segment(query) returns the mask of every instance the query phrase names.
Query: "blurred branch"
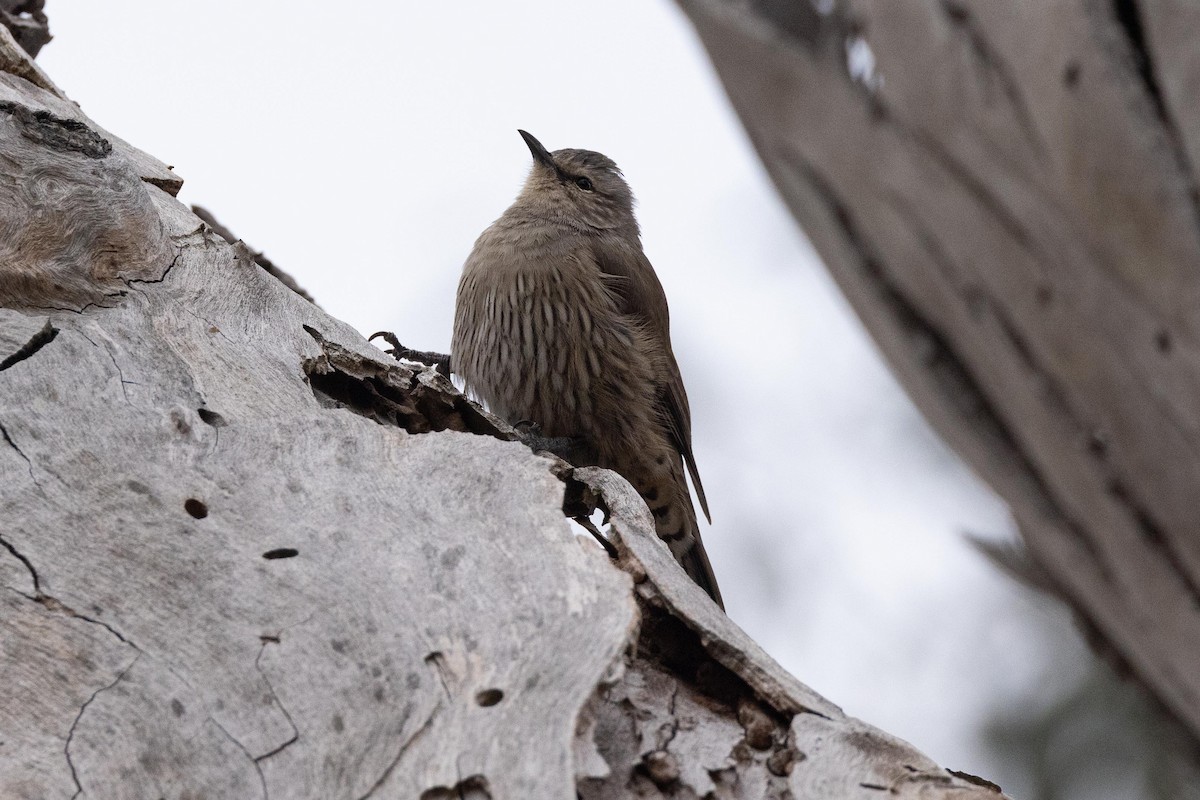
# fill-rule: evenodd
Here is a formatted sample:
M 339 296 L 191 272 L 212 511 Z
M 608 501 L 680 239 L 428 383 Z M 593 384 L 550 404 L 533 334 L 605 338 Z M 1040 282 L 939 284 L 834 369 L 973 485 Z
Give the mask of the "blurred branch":
M 741 120 L 780 192 L 915 402 L 936 428 L 1009 503 L 1033 561 L 1117 663 L 1123 663 L 1197 737 L 1200 731 L 1200 526 L 1196 522 L 1196 494 L 1200 479 L 1200 201 L 1195 165 L 1200 163 L 1200 108 L 1193 96 L 1200 79 L 1200 6 L 1179 0 L 1027 5 L 1019 15 L 999 3 L 838 1 L 816 14 L 772 1 L 678 0 L 696 27 Z
M 261 252 L 249 248 L 253 254 L 253 259 L 255 263 L 303 298 L 316 305 L 314 298 L 305 290 L 287 273 L 278 267 Z M 241 240 L 230 230 L 218 221 L 209 210 L 197 205 L 192 205 L 191 210 L 228 243 L 233 244 Z
M 1045 706 L 1043 697 L 1030 697 L 997 712 L 984 733 L 991 747 L 1010 763 L 1025 765 L 1032 787 L 1029 797 L 1038 800 L 1081 797 L 1111 798 L 1157 800 L 1200 800 L 1200 775 L 1194 740 L 1136 687 L 1121 681 L 1101 661 L 1093 661 L 1070 693 Z
M 995 566 L 1016 580 L 1034 590 L 1057 596 L 1053 579 L 1030 555 L 1027 548 L 1021 542 L 1003 542 L 994 540 L 979 534 L 968 532 L 965 536 L 969 544 L 973 547 Z
M 52 39 L 47 17 L 43 10 L 44 0 L 0 0 L 0 23 L 9 29 L 17 43 L 32 57 L 36 57 L 42 47 Z

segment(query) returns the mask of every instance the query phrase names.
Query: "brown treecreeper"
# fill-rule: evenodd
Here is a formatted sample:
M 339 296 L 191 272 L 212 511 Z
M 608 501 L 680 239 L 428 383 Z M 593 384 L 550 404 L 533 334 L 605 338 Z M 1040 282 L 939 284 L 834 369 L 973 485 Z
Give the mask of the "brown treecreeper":
M 635 487 L 652 511 L 657 532 L 686 571 L 719 605 L 722 599 L 702 541 L 683 469 L 689 470 L 701 508 L 710 516 L 692 451 L 690 412 L 684 385 L 670 344 L 668 306 L 662 287 L 642 248 L 630 189 L 614 162 L 600 153 L 572 148 L 549 152 L 531 135 L 521 130 L 535 163 L 518 198 L 479 238 L 465 264 L 458 289 L 451 357 L 402 349 L 390 336 L 396 355 L 437 365 L 444 373 L 451 368 L 493 413 L 550 441 L 571 442 L 570 453 L 560 453 L 577 466 L 594 464 L 617 471 Z

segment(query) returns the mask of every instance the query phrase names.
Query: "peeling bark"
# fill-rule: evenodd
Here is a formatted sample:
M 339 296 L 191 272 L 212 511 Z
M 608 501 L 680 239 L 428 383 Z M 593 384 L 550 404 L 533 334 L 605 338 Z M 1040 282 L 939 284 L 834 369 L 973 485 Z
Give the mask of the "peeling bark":
M 257 265 L 256 253 L 225 238 L 173 197 L 180 184 L 168 168 L 96 126 L 0 35 L 0 590 L 0 796 L 7 798 L 125 797 L 448 798 L 752 798 L 999 798 L 995 789 L 941 769 L 906 744 L 851 718 L 782 670 L 683 573 L 657 536 L 647 507 L 623 479 L 600 469 L 579 470 L 522 446 L 513 430 L 459 394 L 443 376 L 395 362 Z M 594 506 L 607 510 L 612 557 L 567 521 Z

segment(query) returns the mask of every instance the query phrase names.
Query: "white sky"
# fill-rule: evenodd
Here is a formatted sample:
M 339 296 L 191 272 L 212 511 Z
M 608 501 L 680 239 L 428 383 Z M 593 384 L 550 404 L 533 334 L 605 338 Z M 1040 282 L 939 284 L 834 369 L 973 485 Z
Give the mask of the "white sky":
M 55 37 L 38 61 L 98 123 L 175 167 L 186 183 L 181 200 L 198 203 L 293 275 L 326 310 L 366 333 L 390 328 L 409 346 L 440 351 L 449 346 L 457 273 L 475 238 L 513 199 L 530 164 L 518 127 L 531 131 L 548 146 L 597 149 L 616 159 L 637 194 L 645 246 L 671 302 L 674 344 L 692 400 L 697 456 L 715 520 L 704 536 L 731 615 L 793 673 L 851 713 L 911 741 L 945 766 L 984 775 L 1019 793 L 1021 765 L 998 764 L 979 746 L 978 727 L 988 711 L 1047 699 L 1068 684 L 1081 655 L 1062 613 L 1033 601 L 971 551 L 960 534 L 1011 536 L 1006 510 L 937 440 L 895 384 L 806 241 L 777 200 L 683 15 L 667 1 L 358 3 L 337 14 L 332 4 L 292 0 L 169 2 L 158 0 L 51 0 L 47 7 Z

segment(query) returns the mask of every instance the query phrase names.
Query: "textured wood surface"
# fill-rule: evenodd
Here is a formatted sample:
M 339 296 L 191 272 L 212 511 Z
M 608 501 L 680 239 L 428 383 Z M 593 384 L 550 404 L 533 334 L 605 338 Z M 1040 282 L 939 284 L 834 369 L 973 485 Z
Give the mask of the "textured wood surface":
M 994 797 L 992 790 L 943 772 L 906 745 L 849 718 L 780 669 L 690 582 L 654 533 L 648 510 L 625 481 L 601 470 L 578 471 L 532 452 L 436 373 L 399 365 L 255 265 L 249 249 L 225 241 L 170 195 L 179 185 L 167 168 L 98 128 L 51 88 L 27 80 L 30 64 L 0 73 L 0 798 L 500 798 L 733 797 L 873 798 L 889 786 L 901 797 Z M 598 500 L 611 512 L 616 561 L 563 515 L 564 497 Z
M 1194 164 L 1200 151 L 1200 122 L 1194 100 L 1200 69 L 1195 49 L 1200 23 L 1194 4 L 1174 1 L 989 3 L 852 1 L 822 14 L 805 5 L 681 0 L 777 186 L 907 389 L 935 426 L 1008 501 L 1034 559 L 1110 653 L 1133 670 L 1171 711 L 1200 735 L 1200 529 L 1195 511 L 1200 459 L 1200 213 Z

